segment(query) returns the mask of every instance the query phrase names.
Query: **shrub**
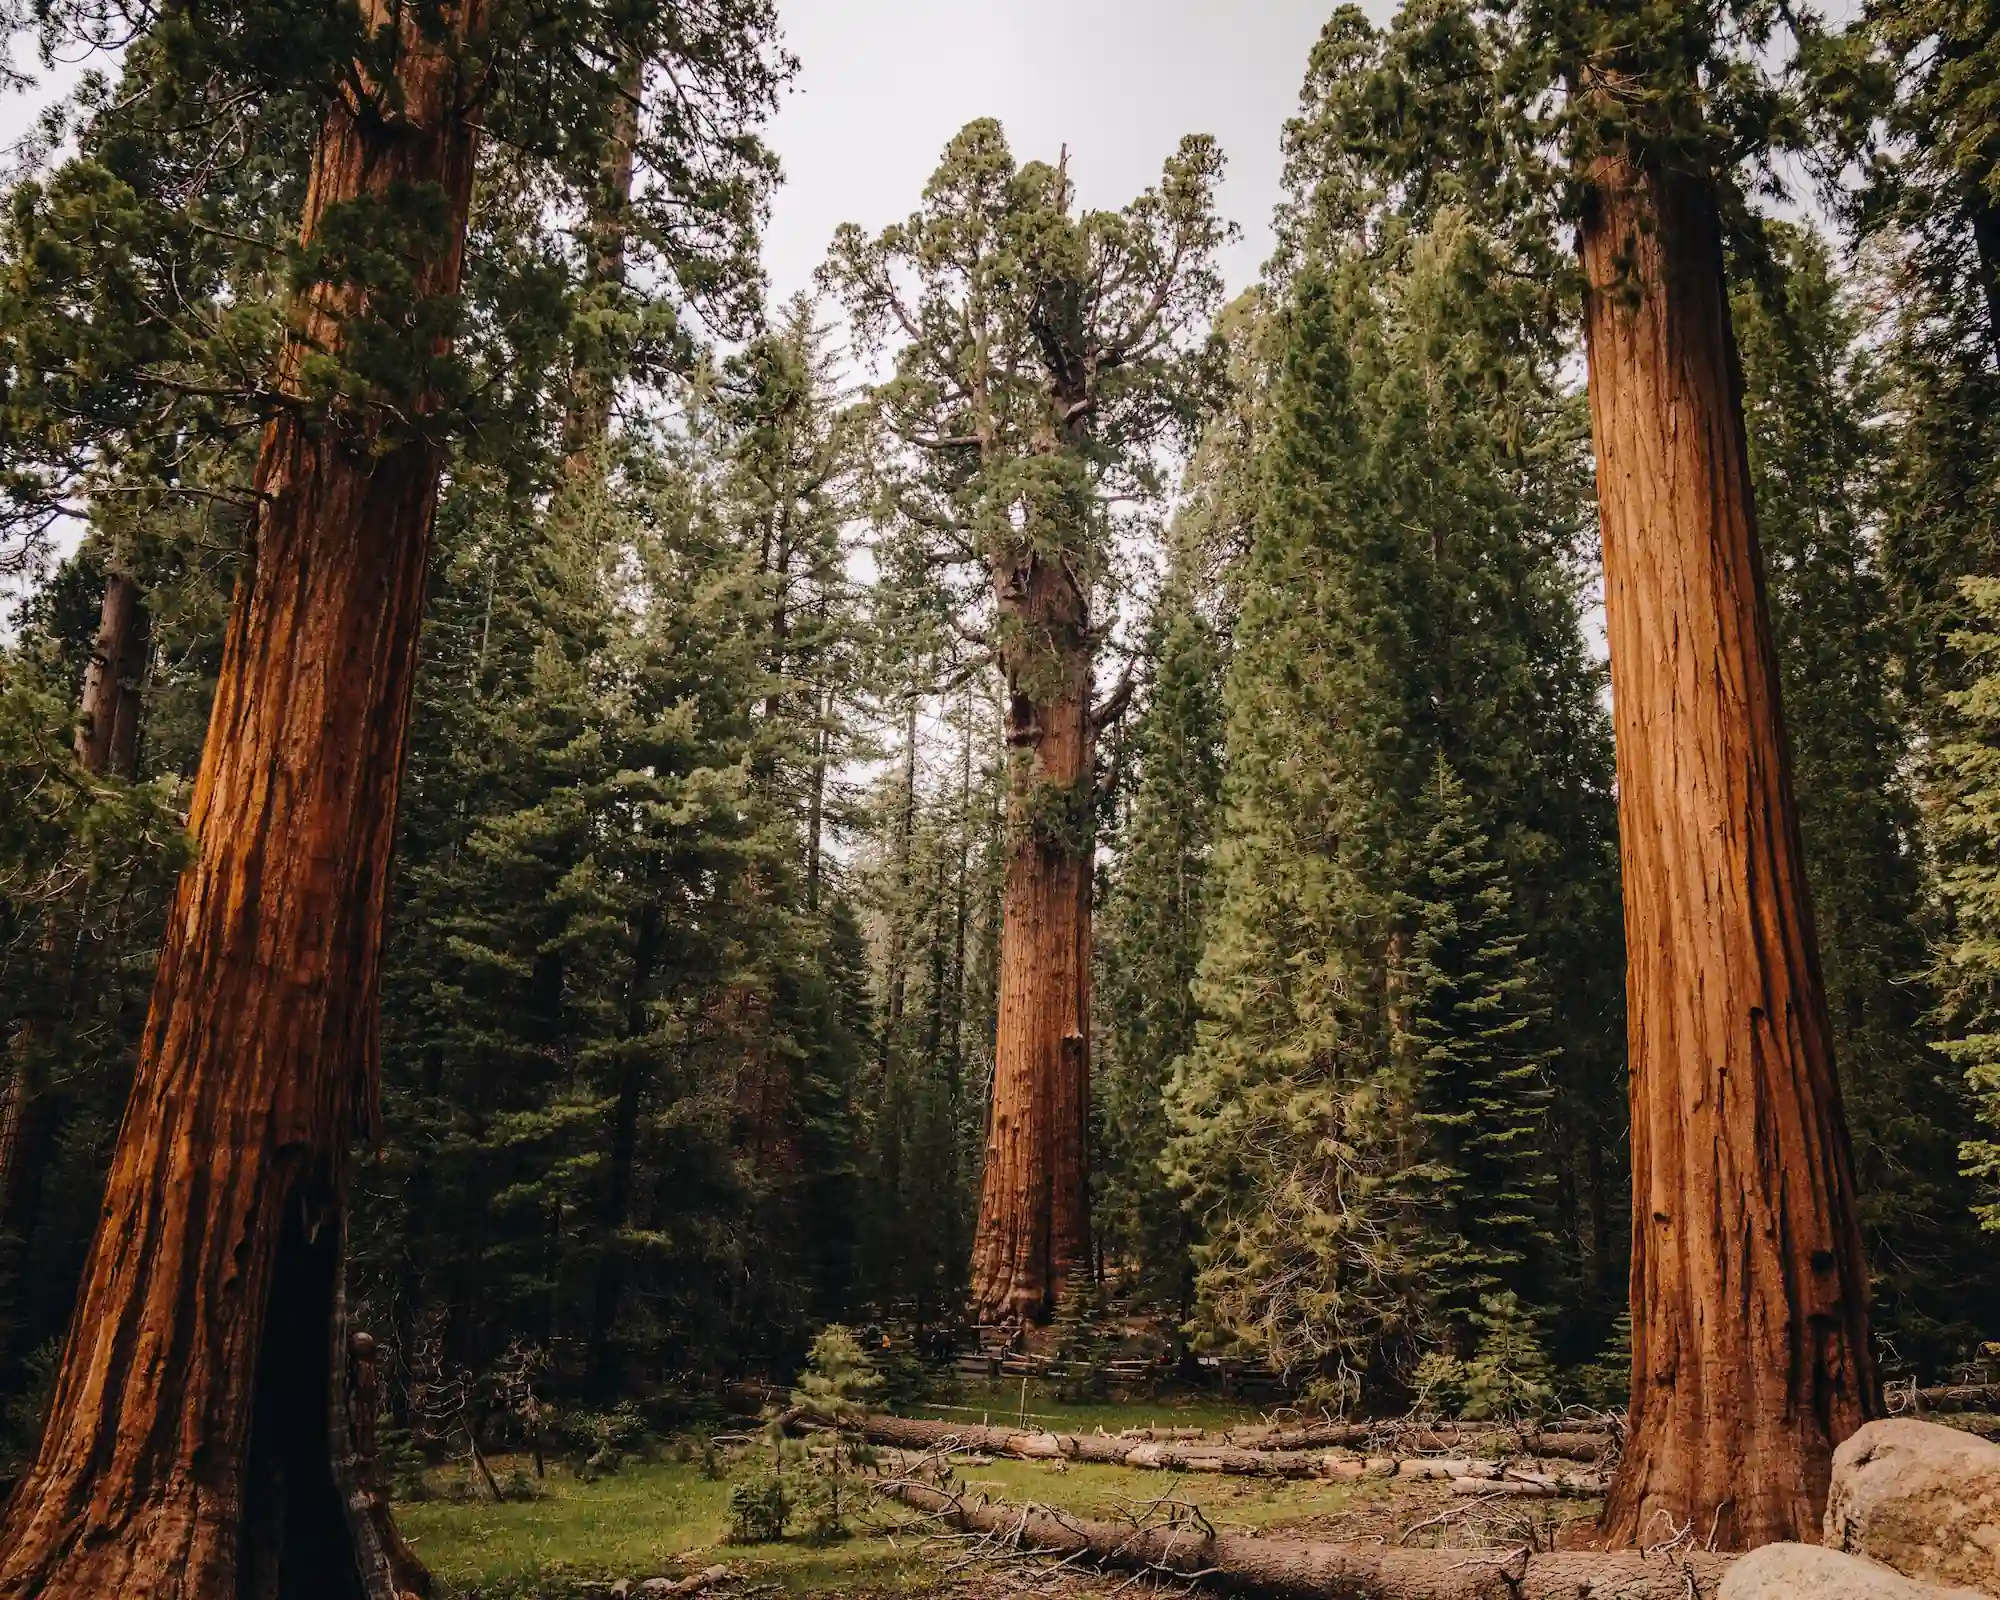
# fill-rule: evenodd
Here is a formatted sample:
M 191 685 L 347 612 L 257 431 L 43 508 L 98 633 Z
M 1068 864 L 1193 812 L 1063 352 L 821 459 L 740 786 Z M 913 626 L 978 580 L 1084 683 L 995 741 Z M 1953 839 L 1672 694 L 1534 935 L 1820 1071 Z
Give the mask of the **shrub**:
M 775 1474 L 760 1474 L 732 1487 L 729 1500 L 731 1522 L 730 1541 L 739 1544 L 755 1544 L 776 1542 L 784 1539 L 790 1508 L 783 1480 Z
M 1474 1319 L 1482 1331 L 1476 1351 L 1465 1369 L 1463 1416 L 1470 1421 L 1516 1421 L 1545 1415 L 1554 1405 L 1554 1389 L 1551 1372 L 1532 1313 L 1520 1306 L 1517 1296 L 1511 1292 L 1481 1299 L 1483 1311 Z

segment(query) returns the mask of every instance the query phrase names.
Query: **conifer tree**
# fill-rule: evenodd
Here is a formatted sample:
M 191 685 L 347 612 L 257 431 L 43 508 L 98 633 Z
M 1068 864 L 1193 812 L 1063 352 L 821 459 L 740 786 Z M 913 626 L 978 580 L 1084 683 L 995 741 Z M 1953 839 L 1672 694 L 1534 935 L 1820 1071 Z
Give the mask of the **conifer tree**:
M 14 206 L 10 293 L 10 502 L 31 531 L 124 445 L 192 455 L 263 428 L 251 483 L 255 560 L 241 573 L 192 815 L 198 845 L 169 925 L 135 1086 L 41 1453 L 0 1528 L 0 1572 L 51 1595 L 135 1588 L 164 1594 L 264 1586 L 302 1565 L 348 1572 L 370 1593 L 396 1577 L 372 1521 L 347 1522 L 329 1399 L 346 1364 L 339 1285 L 350 1139 L 373 1118 L 382 919 L 435 497 L 447 446 L 482 396 L 455 347 L 479 127 L 497 131 L 561 182 L 600 151 L 611 110 L 603 26 L 510 14 L 497 30 L 476 4 L 415 16 L 372 8 L 328 14 L 315 28 L 255 5 L 165 23 L 134 59 L 157 72 L 126 99 L 106 100 L 97 142 Z M 673 50 L 688 94 L 711 115 L 655 130 L 655 168 L 675 172 L 719 133 L 699 185 L 660 184 L 660 256 L 713 289 L 744 263 L 767 160 L 748 134 L 783 67 L 767 50 L 769 12 L 755 6 L 619 18 L 641 56 Z M 195 123 L 214 116 L 304 126 L 277 186 L 299 197 L 228 233 L 264 273 L 283 265 L 287 293 L 238 296 L 182 181 L 147 117 L 155 105 Z M 125 1372 L 140 1326 L 174 1355 L 134 1376 Z M 88 8 L 46 18 L 52 42 L 107 25 Z M 227 1167 L 216 1207 L 193 1204 L 191 1171 Z M 162 307 L 144 286 L 156 262 L 178 297 Z M 68 1508 L 77 1498 L 101 1508 L 86 1534 Z M 180 1286 L 206 1285 L 198 1323 Z M 146 1202 L 156 1182 L 177 1204 Z M 296 247 L 277 242 L 297 216 Z
M 1862 317 L 1820 238 L 1803 230 L 1774 227 L 1771 263 L 1735 293 L 1733 311 L 1745 370 L 1745 416 L 1777 655 L 1843 1099 L 1854 1130 L 1858 1201 L 1873 1277 L 1876 1332 L 1904 1368 L 1932 1376 L 1962 1357 L 1996 1313 L 1985 1282 L 1970 1195 L 1953 1159 L 1970 1117 L 1946 1062 L 1925 1044 L 1926 891 L 1911 776 L 1913 752 L 1892 676 L 1900 643 L 1877 549 L 1878 522 L 1889 488 L 1889 440 L 1882 428 L 1884 373 L 1862 339 Z
M 1168 1135 L 1164 1093 L 1173 1064 L 1195 1044 L 1194 988 L 1207 918 L 1209 864 L 1221 778 L 1221 700 L 1223 660 L 1215 628 L 1193 597 L 1187 559 L 1179 559 L 1150 624 L 1151 677 L 1130 739 L 1137 781 L 1117 841 L 1117 864 L 1104 912 L 1104 1008 L 1109 1020 L 1099 1100 L 1104 1158 L 1095 1208 L 1106 1259 L 1123 1258 L 1138 1270 L 1133 1289 L 1184 1318 L 1191 1309 L 1188 1223 L 1161 1167 Z
M 1419 1296 L 1394 1193 L 1394 1110 L 1387 1102 L 1380 1016 L 1368 970 L 1368 930 L 1380 922 L 1384 894 L 1369 872 L 1378 821 L 1367 751 L 1384 680 L 1378 636 L 1362 629 L 1381 617 L 1376 565 L 1357 561 L 1356 509 L 1370 506 L 1350 340 L 1368 309 L 1352 274 L 1306 278 L 1285 318 L 1285 365 L 1276 393 L 1258 526 L 1242 575 L 1243 603 L 1227 687 L 1227 738 L 1210 930 L 1201 964 L 1199 1046 L 1177 1066 L 1169 1089 L 1172 1172 L 1199 1227 L 1195 1284 L 1208 1336 L 1338 1391 L 1349 1391 L 1411 1332 Z
M 1836 1072 L 1784 734 L 1724 270 L 1724 238 L 1748 231 L 1747 184 L 1774 177 L 1769 157 L 1795 109 L 1765 69 L 1772 20 L 1752 4 L 1578 2 L 1513 12 L 1512 105 L 1569 163 L 1584 276 L 1582 298 L 1618 743 L 1620 844 L 1627 933 L 1634 1215 L 1632 1436 L 1606 1501 L 1603 1530 L 1618 1545 L 1651 1541 L 1662 1527 L 1709 1526 L 1723 1549 L 1815 1536 L 1835 1445 L 1880 1408 L 1851 1154 Z M 1724 1303 L 1761 1307 L 1718 1338 L 1709 1307 Z
M 1979 1218 L 1988 1230 L 2000 1230 L 2000 1137 L 2000 1025 L 2000 831 L 2000 669 L 2000 579 L 1967 577 L 1963 582 L 1965 603 L 1976 621 L 1949 640 L 1967 663 L 1969 682 L 1950 699 L 1963 734 L 1940 749 L 1936 763 L 1935 825 L 1941 854 L 1941 886 L 1953 913 L 1952 926 L 1940 949 L 1936 977 L 1952 1029 L 1942 1048 L 1962 1065 L 1986 1133 L 1965 1143 L 1962 1153 L 1970 1175 L 1980 1182 Z
M 1503 1295 L 1510 1305 L 1531 1306 L 1554 1299 L 1553 1168 L 1549 1112 L 1552 1093 L 1545 1050 L 1549 1008 L 1540 971 L 1514 927 L 1504 868 L 1477 825 L 1464 789 L 1441 757 L 1424 806 L 1435 818 L 1420 848 L 1403 915 L 1410 937 L 1389 1006 L 1423 1144 L 1423 1160 L 1404 1181 L 1424 1213 L 1427 1288 L 1439 1338 L 1461 1359 L 1472 1356 L 1483 1304 Z
M 1881 236 L 1950 302 L 1952 314 L 1989 353 L 2000 353 L 2000 119 L 1989 88 L 2000 67 L 2000 33 L 1986 7 L 1963 0 L 1872 0 L 1843 32 L 1827 33 L 1807 20 L 1802 58 L 1824 141 L 1816 154 L 1830 197 L 1862 236 Z M 1858 156 L 1862 181 L 1853 183 L 1847 168 Z
M 878 414 L 902 457 L 888 477 L 888 511 L 926 538 L 938 567 L 977 569 L 964 598 L 991 617 L 990 646 L 1007 680 L 1009 866 L 1005 890 L 995 1074 L 973 1277 L 974 1303 L 990 1321 L 1046 1320 L 1067 1277 L 1090 1263 L 1087 1197 L 1091 868 L 1097 737 L 1119 696 L 1094 704 L 1094 669 L 1114 504 L 1158 500 L 1154 449 L 1191 419 L 1209 371 L 1205 326 L 1220 293 L 1213 257 L 1226 234 L 1211 205 L 1221 159 L 1209 139 L 1188 138 L 1158 185 L 1121 212 L 1077 212 L 1065 163 L 1017 165 L 996 122 L 978 121 L 953 139 L 916 215 L 872 240 L 850 226 L 838 235 L 827 269 L 867 342 L 894 361 L 896 376 L 876 392 Z
M 1344 12 L 1328 25 L 1292 139 L 1299 266 L 1277 318 L 1283 372 L 1275 387 L 1227 694 L 1227 755 L 1196 1051 L 1178 1069 L 1170 1092 L 1175 1172 L 1198 1224 L 1199 1319 L 1210 1337 L 1253 1349 L 1340 1394 L 1402 1391 L 1437 1332 L 1421 1279 L 1429 1232 L 1420 1204 L 1417 1084 L 1398 1050 L 1413 898 L 1426 844 L 1424 797 L 1442 756 L 1474 798 L 1523 919 L 1525 954 L 1548 954 L 1601 1006 L 1609 939 L 1578 934 L 1605 926 L 1609 869 L 1604 727 L 1582 638 L 1578 540 L 1588 527 L 1574 417 L 1557 382 L 1560 346 L 1499 269 L 1544 257 L 1533 229 L 1488 229 L 1470 203 L 1400 208 L 1422 185 L 1389 185 L 1363 113 L 1373 100 L 1355 84 L 1411 46 Z M 1609 1073 L 1601 1033 L 1608 1016 L 1585 1001 L 1560 1035 L 1538 1019 L 1530 1057 L 1561 1056 L 1558 1082 L 1578 1087 L 1564 1114 L 1600 1127 Z M 1602 1335 L 1580 1316 L 1563 1336 L 1586 1349 Z

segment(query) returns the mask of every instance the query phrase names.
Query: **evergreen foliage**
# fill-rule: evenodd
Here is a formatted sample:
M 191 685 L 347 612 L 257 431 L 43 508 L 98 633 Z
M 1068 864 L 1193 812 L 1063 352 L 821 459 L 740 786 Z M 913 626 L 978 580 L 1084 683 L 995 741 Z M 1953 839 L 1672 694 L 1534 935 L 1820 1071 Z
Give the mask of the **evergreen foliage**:
M 1440 757 L 1427 805 L 1436 818 L 1421 846 L 1402 920 L 1410 930 L 1407 957 L 1390 978 L 1400 989 L 1391 999 L 1392 1051 L 1400 1054 L 1427 1160 L 1407 1174 L 1404 1186 L 1423 1210 L 1429 1242 L 1423 1269 L 1433 1317 L 1447 1346 L 1470 1356 L 1478 1328 L 1475 1377 L 1504 1302 L 1513 1346 L 1530 1339 L 1520 1296 L 1554 1301 L 1553 1157 L 1549 1113 L 1552 1090 L 1544 1048 L 1551 1018 L 1539 968 L 1510 924 L 1511 901 L 1502 866 L 1470 815 L 1468 795 Z
M 1938 829 L 1944 863 L 1942 886 L 1954 913 L 1953 927 L 1940 952 L 1937 976 L 1952 1028 L 1943 1048 L 1962 1065 L 1985 1127 L 2000 1130 L 2000 924 L 2000 668 L 2000 580 L 1968 577 L 1963 584 L 1965 599 L 1978 624 L 1955 633 L 1952 642 L 1969 664 L 1970 682 L 1951 697 L 1963 734 L 1938 752 Z M 2000 1229 L 2000 1202 L 1994 1195 L 2000 1180 L 2000 1141 L 1989 1136 L 1967 1140 L 1963 1152 L 1968 1171 L 1982 1186 L 1979 1216 L 1988 1230 Z
M 1099 1129 L 1094 1210 L 1105 1255 L 1129 1265 L 1131 1290 L 1183 1318 L 1190 1312 L 1189 1223 L 1161 1168 L 1168 1136 L 1164 1091 L 1174 1062 L 1195 1046 L 1195 986 L 1207 920 L 1208 876 L 1221 777 L 1221 703 L 1223 656 L 1214 625 L 1195 602 L 1184 568 L 1177 568 L 1157 606 L 1147 643 L 1152 678 L 1130 738 L 1129 760 L 1137 767 L 1128 812 L 1117 832 L 1117 865 L 1106 900 L 1101 956 L 1103 1002 L 1109 1022 L 1094 1108 Z
M 1294 208 L 1339 223 L 1306 235 L 1279 327 L 1283 364 L 1273 400 L 1227 692 L 1228 734 L 1198 1037 L 1170 1095 L 1173 1162 L 1201 1238 L 1196 1252 L 1201 1325 L 1342 1395 L 1402 1389 L 1450 1319 L 1431 1303 L 1424 1266 L 1438 1248 L 1426 1219 L 1426 1190 L 1458 1169 L 1427 1145 L 1447 1133 L 1485 1158 L 1509 1151 L 1475 1180 L 1491 1186 L 1501 1233 L 1542 1211 L 1511 1241 L 1472 1253 L 1534 1260 L 1535 1294 L 1553 1297 L 1581 1272 L 1599 1299 L 1561 1294 L 1567 1318 L 1552 1332 L 1579 1356 L 1599 1339 L 1618 1278 L 1607 1126 L 1616 1126 L 1617 1007 L 1608 732 L 1581 634 L 1580 539 L 1589 529 L 1575 403 L 1553 369 L 1556 344 L 1533 306 L 1486 291 L 1495 264 L 1529 246 L 1462 206 L 1395 205 L 1352 89 L 1357 74 L 1390 82 L 1407 31 L 1384 40 L 1346 12 L 1328 28 L 1295 126 L 1295 171 L 1314 186 Z M 1495 866 L 1458 908 L 1444 886 L 1419 887 L 1435 812 L 1425 803 L 1441 759 L 1450 765 Z M 1449 1036 L 1439 1063 L 1498 1054 L 1492 1127 L 1420 1129 L 1422 1086 L 1411 1061 Z M 1413 910 L 1435 901 L 1427 1042 L 1410 1050 L 1405 1011 Z M 1445 930 L 1502 876 L 1519 933 L 1446 950 Z M 1514 979 L 1540 967 L 1574 999 L 1560 1025 Z M 1503 1053 L 1476 1014 L 1451 1014 L 1450 995 L 1490 988 L 1483 1001 L 1519 1011 L 1490 1025 L 1510 1042 Z M 1554 1186 L 1550 1146 L 1569 1140 L 1604 1164 L 1570 1168 Z M 1544 1110 L 1557 1131 L 1535 1134 L 1532 1155 L 1512 1160 Z M 1479 1286 L 1460 1286 L 1461 1327 Z M 1518 935 L 1521 973 L 1491 970 L 1513 960 Z
M 1480 1330 L 1477 1346 L 1464 1371 L 1462 1416 L 1468 1420 L 1522 1423 L 1538 1419 L 1554 1408 L 1555 1393 L 1551 1369 L 1535 1321 L 1511 1291 L 1485 1298 L 1474 1319 Z
M 1971 1118 L 1948 1067 L 1924 1039 L 1927 894 L 1911 775 L 1912 742 L 1892 677 L 1900 642 L 1876 547 L 1880 513 L 1888 488 L 1881 368 L 1862 340 L 1859 315 L 1821 240 L 1806 231 L 1773 230 L 1778 249 L 1758 284 L 1737 290 L 1734 312 L 1745 373 L 1745 417 L 1795 781 L 1843 1096 L 1854 1137 L 1862 1219 L 1875 1281 L 1874 1323 L 1902 1370 L 1940 1374 L 1994 1314 L 1966 1187 L 1953 1156 Z
M 1611 149 L 1714 185 L 1723 216 L 1759 527 L 1804 843 L 1882 1336 L 1896 1372 L 1944 1376 L 2000 1325 L 1979 1224 L 2000 1229 L 2000 277 L 1990 19 L 1962 0 L 1884 0 L 1844 32 L 1745 4 L 1410 1 L 1385 28 L 1344 7 L 1326 23 L 1283 145 L 1288 189 L 1264 282 L 1222 307 L 1219 150 L 1192 138 L 1123 210 L 1081 208 L 1067 162 L 1017 161 L 997 122 L 968 122 L 904 224 L 838 235 L 825 275 L 859 341 L 845 350 L 816 300 L 764 305 L 755 231 L 776 170 L 756 131 L 791 69 L 768 0 L 497 10 L 471 56 L 487 132 L 463 294 L 443 305 L 408 294 L 407 256 L 438 224 L 434 194 L 357 208 L 309 251 L 296 242 L 316 127 L 342 73 L 393 48 L 341 13 L 242 4 L 147 14 L 112 76 L 86 80 L 10 184 L 0 247 L 0 575 L 23 596 L 0 648 L 0 1029 L 22 1163 L 0 1171 L 0 1448 L 25 1453 L 84 1263 L 176 873 L 232 588 L 254 554 L 256 438 L 274 415 L 398 415 L 447 447 L 392 889 L 382 1006 L 382 1139 L 356 1166 L 348 1298 L 390 1353 L 389 1420 L 406 1464 L 458 1441 L 526 1363 L 592 1471 L 695 1387 L 798 1370 L 798 1403 L 844 1422 L 884 1392 L 859 1324 L 928 1359 L 963 1329 L 996 1049 L 1009 862 L 1039 849 L 1093 879 L 1091 1178 L 1096 1247 L 1056 1306 L 1055 1347 L 1087 1388 L 1114 1345 L 1106 1300 L 1338 1403 L 1522 1421 L 1566 1398 L 1621 1404 L 1630 1375 L 1621 923 L 1609 716 L 1590 614 L 1598 572 L 1572 245 L 1578 164 Z M 132 575 L 151 617 L 136 777 L 92 775 L 71 749 L 108 572 Z M 783 1450 L 730 1496 L 737 1538 L 845 1532 L 854 1455 Z M 276 391 L 287 296 L 322 281 L 367 301 L 347 357 Z M 1792 147 L 1828 185 L 1838 239 L 1762 215 Z M 1078 772 L 1041 783 L 1024 753 L 1068 688 L 1086 728 Z M 58 45 L 126 10 L 85 0 L 36 13 Z M 1032 615 L 1022 597 L 1053 572 L 1076 604 Z M 1569 92 L 1614 55 L 1630 93 Z

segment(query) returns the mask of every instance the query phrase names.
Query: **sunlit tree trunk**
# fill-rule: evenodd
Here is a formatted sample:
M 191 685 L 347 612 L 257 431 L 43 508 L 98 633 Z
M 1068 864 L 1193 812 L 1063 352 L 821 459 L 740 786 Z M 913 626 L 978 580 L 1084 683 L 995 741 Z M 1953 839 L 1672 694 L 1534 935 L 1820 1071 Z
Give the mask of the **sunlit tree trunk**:
M 441 449 L 421 425 L 425 396 L 413 408 L 360 405 L 320 426 L 291 411 L 269 424 L 259 449 L 254 563 L 239 581 L 191 816 L 196 852 L 171 909 L 134 1081 L 40 1451 L 0 1520 L 0 1594 L 158 1599 L 387 1593 L 389 1565 L 341 1482 L 335 1420 L 346 1408 L 347 1353 L 338 1307 L 349 1142 L 375 1115 L 380 944 Z M 481 25 L 480 0 L 444 6 L 443 37 L 428 36 L 413 14 L 369 0 L 363 14 L 376 28 L 399 28 L 394 117 L 347 99 L 330 108 L 317 143 L 304 213 L 309 239 L 331 208 L 430 187 L 443 197 L 436 231 L 416 251 L 415 292 L 449 297 L 459 285 L 476 141 L 453 48 Z M 277 384 L 296 393 L 309 350 L 341 351 L 350 320 L 374 312 L 351 285 L 325 284 L 302 291 Z
M 992 1323 L 1047 1320 L 1069 1276 L 1090 1263 L 1086 1145 L 1089 1099 L 1090 836 L 1095 761 L 1091 706 L 1091 647 L 1085 599 L 1066 563 L 1030 557 L 998 582 L 1003 635 L 1016 641 L 1007 651 L 1008 808 L 995 1065 L 973 1265 L 973 1300 L 982 1320 Z
M 1834 1446 L 1879 1409 L 1848 1138 L 1837 1086 L 1779 704 L 1778 680 L 1763 587 L 1714 192 L 1708 184 L 1606 155 L 1592 165 L 1581 236 L 1615 711 L 1628 985 L 1633 1184 L 1631 1433 L 1603 1517 L 1614 1544 L 1663 1542 L 1684 1531 L 1724 1549 L 1818 1537 Z

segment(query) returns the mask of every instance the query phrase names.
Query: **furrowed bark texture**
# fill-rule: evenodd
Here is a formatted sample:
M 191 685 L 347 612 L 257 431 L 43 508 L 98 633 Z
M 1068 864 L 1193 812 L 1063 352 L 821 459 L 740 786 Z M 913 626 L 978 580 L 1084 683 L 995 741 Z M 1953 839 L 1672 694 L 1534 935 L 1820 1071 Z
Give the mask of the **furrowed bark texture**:
M 366 406 L 321 427 L 289 412 L 267 427 L 256 472 L 261 504 L 253 568 L 239 582 L 191 816 L 197 851 L 171 911 L 134 1082 L 40 1452 L 0 1519 L 0 1594 L 46 1597 L 360 1596 L 363 1574 L 335 1487 L 328 1393 L 346 1366 L 334 1344 L 347 1145 L 375 1110 L 378 953 L 441 449 L 427 436 L 387 434 Z M 337 102 L 322 127 L 304 213 L 308 238 L 331 207 L 430 185 L 443 193 L 448 222 L 415 264 L 421 294 L 453 295 L 458 285 L 475 150 L 460 74 L 445 47 L 405 21 L 398 70 L 399 112 Z M 351 287 L 325 285 L 304 294 L 278 379 L 292 393 L 308 347 L 339 350 L 348 318 L 367 313 Z M 476 31 L 481 0 L 445 8 L 447 38 Z M 396 26 L 386 0 L 370 0 L 365 13 L 376 26 Z
M 1022 1552 L 1083 1558 L 1113 1569 L 1200 1578 L 1205 1589 L 1263 1600 L 1713 1600 L 1728 1559 L 1700 1552 L 1674 1556 L 1626 1553 L 1396 1548 L 1380 1544 L 1342 1544 L 1204 1530 L 1191 1524 L 1146 1526 L 1085 1520 L 1043 1507 L 968 1500 L 916 1483 L 896 1481 L 878 1485 L 878 1492 L 960 1531 L 992 1535 Z
M 1656 1543 L 1691 1525 L 1697 1541 L 1728 1549 L 1818 1538 L 1834 1447 L 1881 1406 L 1868 1335 L 1866 1271 L 1854 1208 L 1851 1154 L 1835 1074 L 1783 730 L 1747 465 L 1740 390 L 1712 186 L 1607 155 L 1593 164 L 1582 232 L 1591 404 L 1599 484 L 1615 714 L 1628 988 L 1633 1185 L 1631 1434 L 1604 1513 L 1610 1543 Z
M 1003 895 L 995 1071 L 973 1263 L 973 1300 L 983 1322 L 1046 1321 L 1073 1270 L 1087 1270 L 1090 1261 L 1086 1145 L 1089 1100 L 1090 816 L 1094 763 L 1089 635 L 1086 600 L 1065 563 L 1030 557 L 996 584 L 1003 624 L 1018 641 L 1008 652 L 1009 844 Z

